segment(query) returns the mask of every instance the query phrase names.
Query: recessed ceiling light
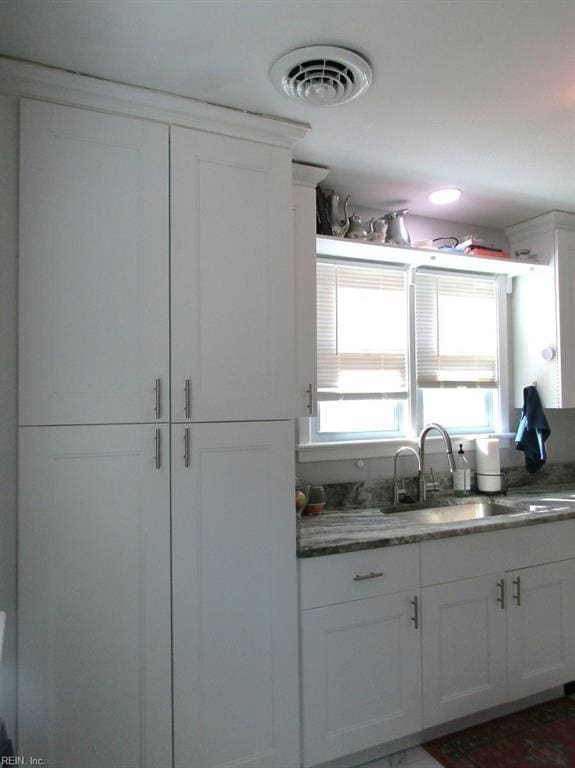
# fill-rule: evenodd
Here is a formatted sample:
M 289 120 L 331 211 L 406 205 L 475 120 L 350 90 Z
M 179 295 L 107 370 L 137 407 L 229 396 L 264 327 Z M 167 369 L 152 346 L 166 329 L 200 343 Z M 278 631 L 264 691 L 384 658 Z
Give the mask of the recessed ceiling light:
M 428 195 L 428 199 L 435 204 L 441 205 L 453 203 L 459 199 L 462 193 L 461 189 L 453 188 L 443 188 L 445 189 L 440 189 L 433 192 Z

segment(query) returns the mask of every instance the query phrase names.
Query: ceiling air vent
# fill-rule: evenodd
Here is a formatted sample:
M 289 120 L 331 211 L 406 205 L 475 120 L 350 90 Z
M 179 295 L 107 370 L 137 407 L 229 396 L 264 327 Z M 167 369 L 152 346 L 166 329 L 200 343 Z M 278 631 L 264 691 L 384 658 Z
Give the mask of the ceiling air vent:
M 298 49 L 283 56 L 274 63 L 270 71 L 271 80 L 279 91 L 293 100 L 315 106 L 330 106 L 345 103 L 364 93 L 371 83 L 372 71 L 367 61 L 357 54 L 344 48 L 329 46 L 312 46 Z

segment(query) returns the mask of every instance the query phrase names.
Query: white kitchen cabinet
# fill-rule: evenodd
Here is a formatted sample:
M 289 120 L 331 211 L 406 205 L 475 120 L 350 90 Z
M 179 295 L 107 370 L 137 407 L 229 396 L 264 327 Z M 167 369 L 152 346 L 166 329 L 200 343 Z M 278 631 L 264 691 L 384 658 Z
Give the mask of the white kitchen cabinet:
M 316 186 L 324 179 L 328 172 L 326 168 L 298 163 L 293 163 L 293 208 L 295 263 L 295 416 L 315 416 L 317 386 L 316 303 Z
M 421 545 L 422 571 L 423 677 L 424 727 L 430 727 L 508 701 L 513 701 L 567 682 L 574 678 L 575 564 L 573 558 L 575 526 L 572 520 L 550 524 L 523 527 L 464 537 L 425 542 Z
M 504 601 L 504 579 L 501 573 L 422 588 L 423 662 L 423 723 L 426 728 L 503 703 L 507 698 L 506 661 L 506 617 Z
M 171 139 L 172 409 L 173 421 L 249 421 L 293 418 L 294 344 L 294 276 L 291 213 L 291 153 L 286 149 L 172 126 Z
M 506 229 L 513 251 L 528 251 L 540 260 L 549 264 L 547 271 L 514 279 L 512 300 L 513 320 L 514 399 L 516 407 L 523 406 L 523 387 L 536 383 L 543 405 L 548 408 L 575 408 L 575 353 L 573 343 L 575 329 L 575 214 L 552 212 Z
M 313 766 L 421 730 L 421 634 L 414 620 L 418 607 L 414 600 L 418 594 L 409 591 L 302 611 L 301 628 L 304 735 L 303 748 L 305 766 Z
M 100 768 L 104 766 L 128 768 L 154 768 L 171 765 L 171 694 L 169 448 L 168 427 L 151 425 L 65 426 L 20 429 L 19 522 L 19 754 L 42 759 L 45 765 L 60 768 Z M 160 455 L 156 454 L 158 431 Z
M 419 616 L 419 545 L 407 545 L 301 559 L 299 567 L 300 595 L 301 666 L 303 721 L 303 759 L 305 767 L 316 765 L 366 749 L 420 730 L 421 726 L 421 636 Z
M 574 653 L 574 630 L 575 614 L 573 607 L 575 588 L 575 559 L 514 571 L 506 574 L 508 594 L 507 663 L 509 674 L 509 699 L 518 699 L 562 684 L 575 678 Z
M 251 768 L 291 768 L 299 765 L 297 586 L 293 492 L 294 463 L 292 423 L 287 422 L 174 425 L 172 490 L 173 558 L 174 745 L 176 768 L 212 768 L 235 765 Z
M 159 124 L 24 99 L 21 106 L 20 188 L 19 403 L 21 425 L 87 424 L 169 421 L 169 268 L 168 127 Z

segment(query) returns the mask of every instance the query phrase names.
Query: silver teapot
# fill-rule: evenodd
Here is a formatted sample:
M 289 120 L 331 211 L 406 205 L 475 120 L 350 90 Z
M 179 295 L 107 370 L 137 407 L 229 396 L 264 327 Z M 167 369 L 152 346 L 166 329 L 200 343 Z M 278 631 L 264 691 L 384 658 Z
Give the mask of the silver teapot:
M 350 239 L 368 239 L 373 231 L 373 226 L 374 218 L 369 221 L 364 221 L 356 212 L 349 218 L 349 226 L 345 236 Z

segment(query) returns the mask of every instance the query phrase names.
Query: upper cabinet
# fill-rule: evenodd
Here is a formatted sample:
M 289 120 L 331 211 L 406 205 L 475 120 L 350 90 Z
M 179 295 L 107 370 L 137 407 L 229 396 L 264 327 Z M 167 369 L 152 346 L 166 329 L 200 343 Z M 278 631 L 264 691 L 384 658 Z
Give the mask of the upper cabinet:
M 20 222 L 20 400 L 20 425 L 40 425 L 148 422 L 169 420 L 169 216 L 168 179 L 169 128 L 165 125 L 24 99 L 21 111 Z
M 286 419 L 293 418 L 294 376 L 293 314 L 294 277 L 291 215 L 291 152 L 287 149 L 174 126 L 171 130 L 171 260 L 172 406 L 172 419 L 177 422 Z
M 514 400 L 516 407 L 523 405 L 523 388 L 535 383 L 544 406 L 548 408 L 575 408 L 575 351 L 573 345 L 575 330 L 575 214 L 551 212 L 506 230 L 513 251 L 528 251 L 540 261 L 549 263 L 549 268 L 536 274 L 518 278 L 514 281 L 513 294 Z
M 295 266 L 295 416 L 314 416 L 317 379 L 316 340 L 316 187 L 327 175 L 328 169 L 324 167 L 293 163 L 293 209 Z

